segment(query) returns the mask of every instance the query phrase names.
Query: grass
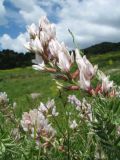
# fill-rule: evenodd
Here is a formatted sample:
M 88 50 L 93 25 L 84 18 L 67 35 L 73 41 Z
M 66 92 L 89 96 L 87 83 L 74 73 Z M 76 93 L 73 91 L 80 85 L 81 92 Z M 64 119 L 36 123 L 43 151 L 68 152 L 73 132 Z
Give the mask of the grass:
M 4 92 L 5 91 L 8 95 L 9 96 L 11 101 L 15 101 L 19 107 L 18 112 L 20 112 L 19 108 L 20 109 L 24 108 L 24 111 L 28 108 L 31 103 L 30 93 L 40 93 L 40 95 L 39 99 L 45 100 L 48 97 L 54 97 L 56 93 L 56 88 L 53 80 L 51 79 L 50 79 L 49 75 L 35 71 L 30 67 L 31 68 L 20 68 L 9 70 L 0 71 L 0 91 Z M 31 105 L 30 107 L 32 107 Z M 21 111 L 22 113 L 22 110 Z
M 103 54 L 98 55 L 96 56 L 94 55 L 90 56 L 90 60 L 93 64 L 94 63 L 98 64 L 100 68 L 107 70 L 111 69 L 112 68 L 120 68 L 120 61 L 119 63 L 120 57 L 120 51 L 115 51 L 117 52 L 110 52 Z
M 44 74 L 35 71 L 31 68 L 29 68 L 21 69 L 19 68 L 17 69 L 2 71 L 0 73 L 0 80 L 1 80 L 0 84 L 0 88 L 2 91 L 4 90 L 9 93 L 7 94 L 9 95 L 13 98 L 20 98 L 33 92 L 37 92 L 42 94 L 49 94 L 52 92 L 52 95 L 54 90 L 53 85 L 54 87 L 52 80 L 50 80 L 49 76 L 46 74 L 42 75 Z M 46 85 L 50 85 L 49 90 L 46 90 Z M 44 91 L 44 93 L 43 92 L 41 93 L 41 91 Z

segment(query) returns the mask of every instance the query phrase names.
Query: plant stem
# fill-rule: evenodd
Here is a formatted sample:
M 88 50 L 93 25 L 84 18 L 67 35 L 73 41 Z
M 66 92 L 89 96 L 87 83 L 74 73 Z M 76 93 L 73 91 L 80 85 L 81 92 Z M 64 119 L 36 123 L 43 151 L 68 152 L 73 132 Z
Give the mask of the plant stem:
M 69 131 L 69 126 L 68 128 L 68 160 L 70 160 L 70 141 L 69 140 L 70 136 Z
M 70 138 L 69 125 L 69 111 L 66 113 L 68 113 L 67 120 L 67 125 L 68 123 L 67 128 L 67 137 L 68 135 L 67 139 L 68 137 L 67 142 L 68 142 L 67 145 L 68 149 L 67 147 L 68 151 L 68 160 L 70 160 Z

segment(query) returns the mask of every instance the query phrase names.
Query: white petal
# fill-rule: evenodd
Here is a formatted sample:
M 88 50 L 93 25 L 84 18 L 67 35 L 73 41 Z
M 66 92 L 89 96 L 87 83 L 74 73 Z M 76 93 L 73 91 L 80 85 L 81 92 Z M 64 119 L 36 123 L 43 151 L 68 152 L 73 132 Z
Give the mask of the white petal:
M 41 64 L 36 65 L 32 65 L 32 67 L 36 70 L 45 70 L 45 65 L 43 61 Z

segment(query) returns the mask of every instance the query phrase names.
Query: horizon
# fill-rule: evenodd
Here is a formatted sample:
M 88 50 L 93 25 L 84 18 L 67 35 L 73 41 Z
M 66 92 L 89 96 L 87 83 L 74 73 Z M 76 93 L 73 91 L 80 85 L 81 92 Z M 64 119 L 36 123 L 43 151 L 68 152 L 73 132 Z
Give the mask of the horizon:
M 105 43 L 114 44 L 119 44 L 120 42 L 100 42 L 102 43 L 97 43 L 92 45 L 85 48 L 80 48 L 80 50 L 86 50 L 90 48 L 95 47 L 98 45 L 101 45 Z M 31 53 L 26 50 L 26 52 L 18 52 L 12 49 L 10 49 L 6 48 L 8 49 L 3 49 L 1 50 L 0 48 L 0 52 L 6 51 L 7 50 L 15 52 L 18 54 L 21 53 L 26 54 L 27 53 Z M 69 51 L 74 51 L 75 49 L 74 48 L 70 50 L 69 48 Z

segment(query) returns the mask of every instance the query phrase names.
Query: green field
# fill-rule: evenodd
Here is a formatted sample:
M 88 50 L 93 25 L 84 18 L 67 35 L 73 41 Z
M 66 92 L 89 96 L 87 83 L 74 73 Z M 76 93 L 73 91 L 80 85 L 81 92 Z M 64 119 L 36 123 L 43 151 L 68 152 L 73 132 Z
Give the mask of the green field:
M 40 93 L 39 99 L 39 103 L 41 99 L 44 100 L 48 97 L 54 97 L 56 93 L 56 88 L 54 84 L 54 82 L 50 77 L 49 75 L 42 73 L 38 72 L 34 70 L 30 67 L 27 68 L 20 68 L 9 70 L 0 71 L 0 91 L 4 92 L 5 91 L 12 102 L 16 102 L 18 107 L 17 111 L 20 113 L 22 113 L 23 109 L 24 111 L 29 108 L 31 108 L 34 106 L 31 106 L 32 100 L 30 94 L 33 93 Z

